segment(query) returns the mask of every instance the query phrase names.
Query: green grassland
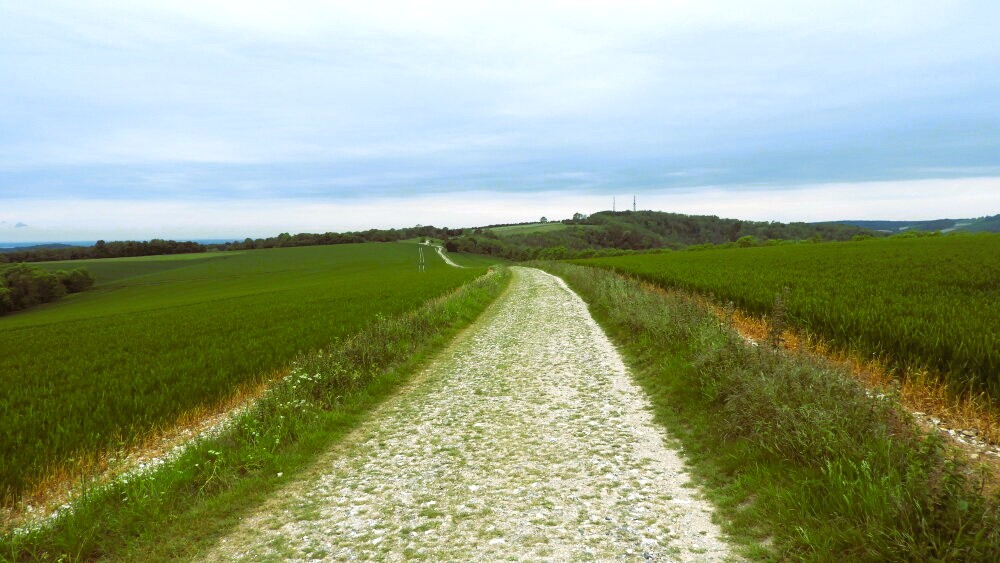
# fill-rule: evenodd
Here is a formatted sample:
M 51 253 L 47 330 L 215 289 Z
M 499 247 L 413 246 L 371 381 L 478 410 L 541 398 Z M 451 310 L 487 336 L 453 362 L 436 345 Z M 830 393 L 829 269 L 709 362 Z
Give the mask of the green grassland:
M 549 222 L 545 223 L 538 223 L 515 225 L 496 227 L 489 229 L 497 235 L 501 237 L 534 233 L 551 232 L 565 229 L 569 226 L 560 222 Z
M 97 283 L 101 285 L 108 285 L 123 279 L 191 266 L 192 262 L 216 259 L 226 256 L 220 252 L 207 253 L 185 254 L 99 259 L 89 259 L 69 261 L 39 262 L 34 265 L 50 271 L 54 271 L 71 267 L 81 267 L 85 268 L 97 277 Z
M 262 378 L 287 365 L 299 352 L 316 349 L 354 333 L 378 318 L 405 312 L 482 274 L 486 267 L 451 268 L 436 257 L 428 257 L 426 272 L 417 271 L 417 245 L 389 243 L 284 248 L 168 257 L 61 262 L 45 266 L 57 269 L 84 265 L 99 278 L 94 289 L 32 310 L 0 318 L 0 452 L 0 496 L 9 500 L 43 472 L 77 454 L 126 445 L 133 436 L 159 424 L 169 423 L 191 407 L 220 400 L 238 384 Z
M 632 274 L 656 284 L 698 291 L 761 315 L 772 312 L 777 295 L 787 288 L 787 314 L 799 327 L 845 347 L 885 357 L 898 366 L 922 367 L 944 375 L 956 389 L 985 390 L 1000 398 L 1000 236 L 985 234 L 896 240 L 881 240 L 815 245 L 797 245 L 694 252 L 678 252 L 580 260 L 575 262 Z

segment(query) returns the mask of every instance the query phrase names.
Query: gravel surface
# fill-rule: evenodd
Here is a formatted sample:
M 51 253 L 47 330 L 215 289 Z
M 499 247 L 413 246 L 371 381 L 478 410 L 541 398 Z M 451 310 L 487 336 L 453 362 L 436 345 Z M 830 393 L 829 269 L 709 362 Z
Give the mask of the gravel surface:
M 682 463 L 663 429 L 653 423 L 647 398 L 631 380 L 621 358 L 581 301 L 560 279 L 535 269 L 515 268 L 511 286 L 476 323 L 426 367 L 411 386 L 386 403 L 340 447 L 323 456 L 312 470 L 301 476 L 245 520 L 204 557 L 211 560 L 409 559 L 456 560 L 718 560 L 731 557 L 707 504 L 690 484 Z

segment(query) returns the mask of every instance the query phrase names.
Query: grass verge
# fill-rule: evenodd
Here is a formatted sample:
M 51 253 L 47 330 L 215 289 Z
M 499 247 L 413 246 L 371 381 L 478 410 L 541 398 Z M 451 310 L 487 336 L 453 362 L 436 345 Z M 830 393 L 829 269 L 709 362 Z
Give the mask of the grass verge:
M 985 477 L 936 435 L 922 431 L 893 395 L 872 395 L 840 367 L 808 355 L 750 345 L 697 300 L 681 293 L 654 289 L 608 271 L 558 263 L 537 264 L 564 279 L 589 303 L 593 314 L 616 341 L 654 403 L 656 418 L 682 441 L 688 461 L 720 511 L 726 531 L 745 548 L 745 554 L 753 558 L 823 560 L 1000 560 L 1000 496 L 983 494 Z
M 777 340 L 776 344 L 792 352 L 812 354 L 849 367 L 852 376 L 870 390 L 880 393 L 896 393 L 903 407 L 925 419 L 938 419 L 941 429 L 947 428 L 955 432 L 971 430 L 979 444 L 1000 445 L 1000 403 L 983 392 L 956 392 L 948 386 L 944 377 L 921 369 L 906 370 L 894 367 L 883 358 L 862 356 L 781 322 L 776 323 L 773 317 L 752 315 L 729 306 L 719 306 L 705 299 L 705 303 L 721 318 L 726 318 L 741 335 L 760 343 Z M 994 459 L 994 466 L 1000 468 L 1000 459 Z
M 371 409 L 392 393 L 427 355 L 473 321 L 506 286 L 510 275 L 500 268 L 403 316 L 381 317 L 360 332 L 317 353 L 297 358 L 288 375 L 246 410 L 236 414 L 220 431 L 192 442 L 173 459 L 152 469 L 84 490 L 71 506 L 43 523 L 4 532 L 0 539 L 0 558 L 15 561 L 44 560 L 154 560 L 192 557 L 236 523 L 242 513 L 308 465 L 315 455 L 341 440 Z

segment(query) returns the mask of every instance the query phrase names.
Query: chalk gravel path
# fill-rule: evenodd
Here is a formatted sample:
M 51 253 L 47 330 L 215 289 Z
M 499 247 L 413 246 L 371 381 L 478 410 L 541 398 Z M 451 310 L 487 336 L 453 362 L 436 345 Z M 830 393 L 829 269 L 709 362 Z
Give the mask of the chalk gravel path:
M 446 255 L 444 250 L 441 245 L 432 245 L 428 243 L 421 243 L 421 244 L 435 248 L 437 253 L 444 262 L 448 265 L 452 267 L 459 268 L 465 268 L 465 266 L 460 265 L 454 262 L 450 257 Z
M 310 472 L 290 484 L 205 556 L 210 560 L 397 560 L 420 558 L 431 560 L 718 560 L 730 557 L 717 526 L 711 522 L 711 508 L 690 485 L 677 453 L 667 445 L 667 434 L 653 422 L 648 400 L 630 378 L 620 356 L 588 312 L 586 305 L 558 278 L 535 269 L 517 267 L 510 287 L 476 322 L 424 369 L 411 386 L 380 407 L 341 447 L 325 455 Z

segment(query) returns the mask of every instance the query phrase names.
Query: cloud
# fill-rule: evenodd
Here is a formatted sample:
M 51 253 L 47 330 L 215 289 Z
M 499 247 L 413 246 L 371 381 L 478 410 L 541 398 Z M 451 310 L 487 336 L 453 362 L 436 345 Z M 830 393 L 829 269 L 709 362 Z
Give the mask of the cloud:
M 14 225 L 14 226 L 15 229 L 26 228 L 30 226 L 22 222 L 19 222 Z
M 931 140 L 942 116 L 994 130 L 998 129 L 1000 80 L 981 71 L 997 65 L 1000 46 L 991 40 L 997 7 L 965 5 L 872 6 L 858 3 L 734 2 L 375 2 L 371 3 L 186 1 L 156 4 L 54 2 L 48 8 L 8 6 L 1 24 L 0 66 L 6 78 L 0 98 L 0 148 L 7 165 L 88 164 L 338 162 L 427 154 L 461 160 L 488 147 L 498 160 L 531 158 L 540 151 L 633 155 L 739 152 L 743 154 L 833 140 L 864 139 L 924 124 L 932 128 L 914 143 L 962 140 L 961 130 Z
M 356 2 L 234 0 L 151 3 L 55 0 L 39 6 L 7 2 L 0 7 L 0 200 L 35 228 L 104 230 L 120 221 L 130 229 L 185 233 L 208 227 L 159 219 L 156 209 L 204 202 L 226 218 L 227 202 L 253 210 L 277 201 L 275 214 L 249 214 L 227 228 L 272 231 L 326 227 L 298 220 L 306 205 L 333 201 L 378 227 L 381 217 L 364 213 L 365 202 L 426 202 L 447 207 L 464 198 L 495 207 L 495 217 L 428 208 L 424 224 L 438 216 L 459 225 L 466 219 L 511 220 L 504 198 L 519 202 L 526 192 L 567 203 L 601 201 L 616 190 L 674 209 L 754 218 L 795 193 L 828 200 L 824 193 L 850 193 L 857 182 L 996 176 L 1000 166 L 1000 74 L 982 70 L 1000 67 L 1000 43 L 994 39 L 1000 5 L 985 2 L 933 3 L 647 0 L 624 3 L 609 0 Z M 121 209 L 98 225 L 71 212 L 87 202 L 151 202 L 137 225 Z M 834 201 L 844 213 L 875 209 L 882 215 L 934 211 L 912 205 L 865 207 Z M 786 218 L 814 217 L 821 213 L 805 199 L 788 208 Z M 525 199 L 529 215 L 559 216 L 559 212 Z M 45 201 L 53 213 L 20 213 L 30 201 Z M 337 215 L 327 228 L 362 228 Z M 212 224 L 214 216 L 194 211 L 190 215 Z M 755 207 L 751 193 L 769 205 Z

